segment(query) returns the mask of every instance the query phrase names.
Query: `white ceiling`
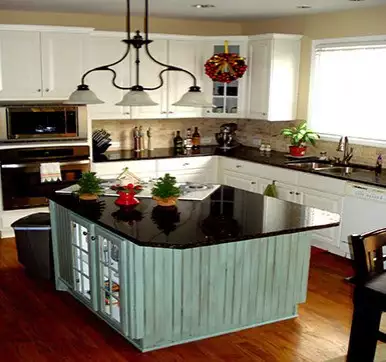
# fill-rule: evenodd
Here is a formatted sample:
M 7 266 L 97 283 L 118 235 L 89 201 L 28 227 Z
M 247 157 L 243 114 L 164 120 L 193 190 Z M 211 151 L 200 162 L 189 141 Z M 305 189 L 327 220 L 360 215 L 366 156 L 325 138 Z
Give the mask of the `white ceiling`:
M 386 4 L 386 0 L 367 0 L 356 2 L 345 0 L 150 0 L 150 12 L 152 16 L 190 18 L 229 19 L 255 18 L 321 12 L 325 12 L 373 6 Z M 126 5 L 126 0 L 0 0 L 0 9 L 41 11 L 64 12 L 97 13 L 106 14 L 121 15 L 125 13 Z M 132 13 L 139 14 L 143 11 L 144 0 L 131 0 Z M 192 8 L 191 5 L 196 4 L 212 4 L 216 6 L 215 8 L 203 9 Z M 296 9 L 297 5 L 311 5 L 312 9 Z

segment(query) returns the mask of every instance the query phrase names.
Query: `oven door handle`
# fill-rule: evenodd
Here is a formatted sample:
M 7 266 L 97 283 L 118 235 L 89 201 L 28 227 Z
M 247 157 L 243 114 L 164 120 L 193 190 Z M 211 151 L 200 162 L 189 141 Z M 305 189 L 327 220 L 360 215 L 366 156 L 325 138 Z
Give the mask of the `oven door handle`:
M 42 163 L 30 163 L 28 164 L 3 164 L 2 163 L 1 168 L 8 169 L 12 169 L 23 168 L 33 166 L 37 166 L 41 164 Z M 59 162 L 60 166 L 76 165 L 87 164 L 89 164 L 90 163 L 90 160 L 81 160 L 77 161 Z

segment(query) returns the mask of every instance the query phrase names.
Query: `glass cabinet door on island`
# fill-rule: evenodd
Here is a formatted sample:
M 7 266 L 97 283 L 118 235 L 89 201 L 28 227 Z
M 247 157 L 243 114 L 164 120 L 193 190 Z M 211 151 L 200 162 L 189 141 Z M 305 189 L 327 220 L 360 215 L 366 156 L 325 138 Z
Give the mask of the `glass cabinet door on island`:
M 237 117 L 242 115 L 245 110 L 244 99 L 245 79 L 243 78 L 238 79 L 229 83 L 224 83 L 212 81 L 207 75 L 204 75 L 205 79 L 205 92 L 210 95 L 213 103 L 212 109 L 205 109 L 204 114 L 209 117 Z M 245 57 L 246 54 L 246 45 L 243 43 L 229 42 L 228 49 L 228 53 L 235 53 Z M 205 61 L 215 54 L 221 53 L 225 53 L 225 45 L 220 43 L 211 44 L 206 51 Z
M 127 259 L 126 242 L 111 234 L 103 229 L 95 226 L 95 236 L 97 240 L 98 254 L 98 268 L 99 280 L 98 284 L 99 302 L 99 313 L 101 317 L 111 324 L 115 328 L 127 336 L 128 330 L 127 294 L 125 287 L 127 284 Z
M 74 282 L 74 293 L 84 302 L 89 305 L 92 309 L 97 310 L 97 304 L 95 268 L 95 238 L 92 232 L 92 228 L 87 221 L 75 215 L 71 214 L 70 218 L 71 228 L 72 265 Z

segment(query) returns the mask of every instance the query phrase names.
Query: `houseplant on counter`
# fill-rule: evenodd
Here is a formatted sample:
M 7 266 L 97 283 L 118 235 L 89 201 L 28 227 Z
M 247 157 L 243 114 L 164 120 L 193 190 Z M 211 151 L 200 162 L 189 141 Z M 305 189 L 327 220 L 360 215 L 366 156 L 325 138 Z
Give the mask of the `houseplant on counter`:
M 152 189 L 152 193 L 153 199 L 157 201 L 158 205 L 163 206 L 174 206 L 180 194 L 180 189 L 176 185 L 176 178 L 172 176 L 167 172 L 163 177 L 159 177 Z
M 101 186 L 103 180 L 97 177 L 95 172 L 83 172 L 81 177 L 78 182 L 79 188 L 78 192 L 79 199 L 84 200 L 96 200 L 99 195 L 103 193 L 103 189 Z
M 315 146 L 316 140 L 320 138 L 318 134 L 307 128 L 307 123 L 304 121 L 298 125 L 290 128 L 285 128 L 281 130 L 281 134 L 286 138 L 290 139 L 291 144 L 289 147 L 289 151 L 291 156 L 300 157 L 305 155 L 307 148 L 307 143 L 311 144 L 311 145 Z

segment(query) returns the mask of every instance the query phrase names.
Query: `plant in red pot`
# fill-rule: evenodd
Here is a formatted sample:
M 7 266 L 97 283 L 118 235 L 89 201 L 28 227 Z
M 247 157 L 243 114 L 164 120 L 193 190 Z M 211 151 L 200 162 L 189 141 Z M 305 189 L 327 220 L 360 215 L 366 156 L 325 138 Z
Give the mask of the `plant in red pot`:
M 301 157 L 305 155 L 307 148 L 307 144 L 311 144 L 311 145 L 315 146 L 316 140 L 320 138 L 318 134 L 307 128 L 306 122 L 302 122 L 297 126 L 289 128 L 282 129 L 281 133 L 285 138 L 289 138 L 291 143 L 289 147 L 289 151 L 291 156 L 297 157 Z
M 117 193 L 119 196 L 115 202 L 116 205 L 121 206 L 133 206 L 139 204 L 139 200 L 134 196 L 142 190 L 142 186 L 139 185 L 129 184 L 128 185 L 119 187 L 117 189 Z

